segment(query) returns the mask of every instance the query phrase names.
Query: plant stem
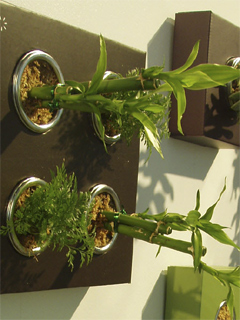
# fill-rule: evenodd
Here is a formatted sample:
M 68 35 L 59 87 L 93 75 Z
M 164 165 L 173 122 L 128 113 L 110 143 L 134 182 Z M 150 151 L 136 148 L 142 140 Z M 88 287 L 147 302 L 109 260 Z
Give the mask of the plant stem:
M 157 245 L 166 247 L 185 253 L 192 255 L 193 254 L 192 243 L 180 240 L 167 237 L 158 233 L 167 233 L 169 226 L 162 224 L 159 225 L 159 230 L 157 223 L 153 221 L 150 221 L 122 214 L 119 214 L 117 221 L 118 223 L 117 228 L 117 232 L 128 236 L 137 239 L 145 241 L 149 243 L 157 244 Z M 110 223 L 116 219 L 114 217 L 117 213 L 111 212 L 103 211 L 103 213 Z M 202 255 L 206 255 L 206 250 L 204 247 Z
M 132 91 L 145 90 L 154 90 L 160 85 L 153 80 L 141 80 L 137 77 L 131 77 L 127 78 L 124 78 L 107 80 L 103 80 L 94 94 L 100 94 L 118 92 Z M 42 87 L 35 87 L 31 89 L 28 93 L 28 97 L 37 99 L 46 100 L 51 100 L 53 97 L 53 93 L 55 89 L 55 86 L 46 86 Z M 89 85 L 89 82 L 83 82 L 69 81 L 67 84 L 57 87 L 57 94 L 67 94 L 67 90 L 71 84 L 74 84 L 74 87 L 85 87 L 86 91 Z
M 154 221 L 145 220 L 140 218 L 119 213 L 118 217 L 118 221 L 120 224 L 124 224 L 130 226 L 138 227 L 151 232 L 152 233 L 170 234 L 172 231 L 171 227 L 167 224 L 163 223 L 157 223 Z M 103 211 L 103 215 L 109 220 L 107 221 L 114 221 L 116 213 L 114 212 Z
M 166 247 L 185 253 L 192 255 L 192 251 L 191 248 L 192 244 L 190 242 L 186 242 L 184 241 L 171 238 L 158 234 L 159 235 L 153 235 L 152 237 L 152 233 L 151 231 L 140 229 L 142 228 L 127 226 L 128 225 L 119 224 L 118 229 L 118 233 L 126 235 L 131 237 L 137 239 L 145 241 L 149 243 L 157 244 L 157 245 Z

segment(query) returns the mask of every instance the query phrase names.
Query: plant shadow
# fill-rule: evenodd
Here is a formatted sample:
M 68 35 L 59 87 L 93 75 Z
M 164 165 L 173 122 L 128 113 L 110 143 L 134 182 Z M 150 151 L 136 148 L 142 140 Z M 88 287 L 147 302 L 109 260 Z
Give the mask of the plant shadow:
M 156 282 L 152 291 L 143 309 L 142 314 L 142 320 L 161 319 L 163 319 L 164 311 L 165 299 L 166 279 L 166 271 L 162 271 L 160 275 Z

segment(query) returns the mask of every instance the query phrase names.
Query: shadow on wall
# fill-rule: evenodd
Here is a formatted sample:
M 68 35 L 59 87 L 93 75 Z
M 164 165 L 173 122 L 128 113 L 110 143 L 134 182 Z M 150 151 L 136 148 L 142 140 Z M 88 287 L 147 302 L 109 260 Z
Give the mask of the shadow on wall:
M 140 155 L 140 160 L 139 173 L 137 211 L 140 212 L 146 209 L 149 203 L 146 203 L 146 199 L 150 199 L 157 211 L 153 213 L 159 213 L 165 210 L 166 206 L 164 202 L 165 197 L 169 197 L 172 201 L 174 198 L 174 192 L 173 188 L 166 175 L 175 175 L 204 181 L 205 178 L 219 150 L 213 148 L 203 147 L 171 138 L 163 140 L 162 147 L 164 158 L 163 160 L 158 153 L 154 150 L 149 161 L 145 164 L 147 157 L 145 150 L 141 150 Z M 182 186 L 178 186 L 182 189 L 182 199 L 188 199 L 188 194 Z
M 157 319 L 161 319 L 162 315 L 164 314 L 165 296 L 166 276 L 166 271 L 163 271 L 156 282 L 154 287 L 143 309 L 142 314 L 142 319 L 144 320 Z
M 156 209 L 158 213 L 165 210 L 164 197 L 169 196 L 172 200 L 174 197 L 173 187 L 168 180 L 166 174 L 171 174 L 198 179 L 203 181 L 207 174 L 219 150 L 206 147 L 201 147 L 190 143 L 177 140 L 171 138 L 165 139 L 162 143 L 162 149 L 165 160 L 163 159 L 154 150 L 148 163 L 144 164 L 147 158 L 146 152 L 141 147 L 140 156 L 140 161 L 139 174 L 137 211 L 139 212 L 146 209 L 146 205 L 145 199 L 151 199 L 153 205 Z M 147 56 L 147 67 L 164 64 L 164 70 L 167 71 L 171 70 L 172 62 L 172 53 L 174 29 L 174 21 L 168 17 L 150 41 L 148 45 Z
M 43 291 L 39 292 L 23 293 L 19 296 L 18 294 L 1 295 L 1 305 L 0 318 L 6 320 L 18 320 L 19 318 L 24 319 L 33 319 L 63 320 L 67 320 L 71 319 L 76 309 L 77 309 L 88 290 L 88 288 L 73 288 L 69 289 L 55 290 L 54 293 L 54 300 L 53 297 L 53 291 Z M 9 306 L 14 306 L 13 308 L 9 308 Z M 34 309 L 34 315 L 32 314 Z

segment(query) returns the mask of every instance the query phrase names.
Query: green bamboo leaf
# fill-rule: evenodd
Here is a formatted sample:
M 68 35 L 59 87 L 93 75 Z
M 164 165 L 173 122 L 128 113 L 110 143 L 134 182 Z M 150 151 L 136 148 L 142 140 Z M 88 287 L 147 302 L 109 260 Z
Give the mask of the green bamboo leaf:
M 185 73 L 178 75 L 177 74 L 177 79 L 180 81 L 183 86 L 184 87 L 190 90 L 201 90 L 214 87 L 220 86 L 223 84 L 220 82 L 215 81 L 206 74 L 203 72 L 199 71 L 195 71 L 195 72 L 187 74 Z
M 141 70 L 141 74 L 144 79 L 152 79 L 157 78 L 160 73 L 162 73 L 163 69 L 163 67 L 162 66 L 158 67 L 160 66 L 152 66 L 154 67 L 150 67 L 146 69 L 143 69 Z
M 198 222 L 197 226 L 202 230 L 221 243 L 232 246 L 239 250 L 240 252 L 240 247 L 232 241 L 222 229 L 226 228 L 218 224 L 214 224 L 206 220 L 201 220 L 201 218 Z
M 142 107 L 141 109 L 145 111 L 149 111 L 153 113 L 159 113 L 165 110 L 165 107 L 161 105 L 153 104 L 147 104 L 147 105 Z
M 104 74 L 106 70 L 107 64 L 107 54 L 105 41 L 102 35 L 100 35 L 100 56 L 98 61 L 97 68 L 95 74 L 94 74 L 88 90 L 87 89 L 87 94 L 92 94 L 97 92 L 97 88 L 98 88 L 103 79 Z
M 145 134 L 147 138 L 150 143 L 162 157 L 163 157 L 160 145 L 160 138 L 157 130 L 154 124 L 146 114 L 142 112 L 138 109 L 134 107 L 131 107 L 131 109 L 127 111 L 140 122 L 141 122 L 144 127 Z
M 194 269 L 196 270 L 199 266 L 201 261 L 202 253 L 202 237 L 200 232 L 199 229 L 196 228 L 192 233 L 192 237 L 193 253 Z
M 234 310 L 234 296 L 232 288 L 230 284 L 228 284 L 229 291 L 227 296 L 226 303 L 227 301 L 227 306 L 229 310 L 231 318 L 232 319 L 233 319 L 233 315 L 234 313 L 233 308 Z
M 224 270 L 219 271 L 219 275 L 228 282 L 240 288 L 240 268 L 239 266 L 235 268 L 232 271 Z
M 190 226 L 195 228 L 201 215 L 200 214 L 197 210 L 191 210 L 188 214 L 185 221 L 186 221 L 186 223 Z
M 151 129 L 150 129 L 146 126 L 144 125 L 145 134 L 148 140 L 163 159 L 163 156 L 160 144 L 160 138 L 158 134 L 159 133 L 155 134 L 154 134 Z
M 161 250 L 161 246 L 160 245 L 156 254 L 156 258 L 158 256 Z
M 198 189 L 196 197 L 196 203 L 195 210 L 199 210 L 200 206 L 200 192 Z
M 217 204 L 220 200 L 223 193 L 225 192 L 226 188 L 226 177 L 225 179 L 224 186 L 221 192 L 220 193 L 218 200 L 210 207 L 208 208 L 206 212 L 200 219 L 200 220 L 204 220 L 209 221 L 211 220 L 214 212 L 214 210 Z
M 174 74 L 179 74 L 186 70 L 192 65 L 196 58 L 198 54 L 200 41 L 197 41 L 194 46 L 187 60 L 184 65 L 179 68 L 169 72 L 169 73 Z
M 197 90 L 205 88 L 206 89 L 214 86 L 220 85 L 224 85 L 228 82 L 232 81 L 240 77 L 240 70 L 231 67 L 226 65 L 210 64 L 201 64 L 197 66 L 185 71 L 184 73 L 178 75 L 178 78 L 189 88 L 187 89 Z
M 233 103 L 239 101 L 240 99 L 240 91 L 237 91 L 235 92 L 230 95 L 229 96 L 230 101 L 231 99 L 231 103 L 232 101 Z
M 142 74 L 144 78 L 152 78 L 150 79 L 157 78 L 162 79 L 163 74 L 168 75 L 173 75 L 179 74 L 186 70 L 192 65 L 196 58 L 198 54 L 199 49 L 199 45 L 200 41 L 197 41 L 193 47 L 193 48 L 187 60 L 184 65 L 177 69 L 170 71 L 166 72 L 162 72 L 163 67 L 151 67 L 142 71 Z
M 105 129 L 102 122 L 101 118 L 101 114 L 98 108 L 93 104 L 91 106 L 96 117 L 97 123 L 98 123 L 98 127 L 100 135 L 102 141 L 106 152 L 108 153 L 104 137 L 105 135 Z
M 181 120 L 184 113 L 186 109 L 186 100 L 185 91 L 181 84 L 179 80 L 169 77 L 166 80 L 167 83 L 172 87 L 174 95 L 177 101 L 177 107 L 178 112 L 177 124 L 178 130 L 182 135 L 183 133 L 181 125 Z
M 167 214 L 164 219 L 165 222 L 175 222 L 177 223 L 182 222 L 186 223 L 185 222 L 186 217 L 180 214 L 176 213 L 167 213 Z
M 239 113 L 240 111 L 240 100 L 238 101 L 231 106 L 231 108 L 235 111 Z

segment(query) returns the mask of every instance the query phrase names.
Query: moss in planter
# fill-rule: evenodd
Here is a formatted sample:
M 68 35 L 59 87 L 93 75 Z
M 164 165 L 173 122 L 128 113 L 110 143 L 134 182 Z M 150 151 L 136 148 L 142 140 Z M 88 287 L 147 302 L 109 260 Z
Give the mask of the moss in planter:
M 25 68 L 22 75 L 20 89 L 20 93 L 23 106 L 25 112 L 31 121 L 39 125 L 47 124 L 53 118 L 54 114 L 53 112 L 46 108 L 36 108 L 36 105 L 41 105 L 41 100 L 34 99 L 28 99 L 28 92 L 34 87 L 41 87 L 44 85 L 57 85 L 58 81 L 57 77 L 52 67 L 46 62 L 42 60 L 37 60 L 30 63 Z
M 95 202 L 92 211 L 92 217 L 91 224 L 89 227 L 89 231 L 91 232 L 95 229 L 96 236 L 95 237 L 95 246 L 100 248 L 105 246 L 112 240 L 114 233 L 112 231 L 105 229 L 104 225 L 107 221 L 106 217 L 102 214 L 102 211 L 108 211 L 115 212 L 115 206 L 112 198 L 109 194 L 104 192 L 98 195 L 94 198 Z M 112 226 L 113 228 L 113 223 Z
M 224 304 L 220 309 L 218 316 L 216 320 L 232 320 L 229 310 L 226 304 Z

